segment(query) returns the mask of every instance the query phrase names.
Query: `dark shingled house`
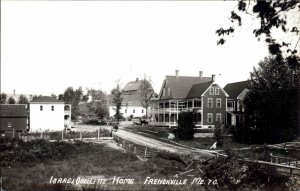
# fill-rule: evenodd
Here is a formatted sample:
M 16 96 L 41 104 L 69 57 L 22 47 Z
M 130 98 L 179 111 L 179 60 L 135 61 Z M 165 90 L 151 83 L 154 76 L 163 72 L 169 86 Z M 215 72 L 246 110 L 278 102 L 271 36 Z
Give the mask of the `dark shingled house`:
M 1 104 L 0 107 L 0 130 L 1 134 L 12 135 L 18 132 L 24 132 L 29 130 L 29 118 L 28 105 L 26 104 Z

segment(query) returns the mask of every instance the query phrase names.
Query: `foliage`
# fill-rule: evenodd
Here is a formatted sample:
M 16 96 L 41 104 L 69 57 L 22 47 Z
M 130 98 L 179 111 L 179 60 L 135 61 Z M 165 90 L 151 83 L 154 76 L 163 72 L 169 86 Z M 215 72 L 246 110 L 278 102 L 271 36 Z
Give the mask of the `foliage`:
M 89 102 L 90 107 L 93 103 L 97 103 L 96 104 L 95 111 L 94 109 L 96 115 L 101 119 L 102 119 L 109 116 L 108 106 L 107 99 L 107 94 L 101 90 L 90 89 L 86 89 L 88 90 L 88 95 L 85 96 L 91 95 L 92 97 L 93 102 Z
M 225 190 L 246 190 L 244 187 L 248 188 L 247 190 L 265 190 L 266 186 L 269 188 L 272 187 L 270 190 L 274 190 L 276 188 L 281 188 L 285 187 L 284 183 L 286 182 L 287 178 L 283 176 L 278 174 L 275 167 L 267 166 L 262 165 L 253 163 L 246 163 L 233 159 L 230 157 L 225 158 L 219 157 L 212 161 L 207 165 L 203 169 L 204 173 L 203 177 L 210 179 L 218 179 L 218 185 L 222 188 L 228 188 Z
M 107 117 L 109 117 L 109 113 L 107 104 L 103 104 L 99 103 L 98 102 L 97 107 L 95 111 L 96 115 L 101 119 L 103 119 Z
M 0 104 L 5 104 L 6 103 L 7 95 L 6 93 L 1 93 L 0 98 Z
M 8 100 L 8 104 L 16 104 L 16 100 L 12 97 L 9 97 Z
M 214 135 L 214 139 L 215 139 L 217 143 L 217 147 L 221 147 L 223 145 L 224 137 L 224 124 L 222 124 L 219 122 L 218 121 L 215 125 L 213 133 Z
M 195 121 L 196 116 L 195 112 L 180 112 L 178 116 L 178 127 L 175 133 L 175 135 L 178 137 L 176 138 L 187 140 L 193 139 L 194 135 Z
M 80 86 L 78 89 L 74 90 L 72 87 L 68 87 L 64 92 L 63 99 L 65 102 L 65 103 L 70 104 L 72 105 L 71 110 L 72 115 L 72 119 L 76 119 L 79 113 L 79 110 L 78 105 L 80 101 L 83 94 L 82 88 Z
M 120 119 L 123 118 L 122 113 L 120 112 L 123 99 L 122 96 L 122 91 L 119 83 L 117 83 L 115 88 L 111 91 L 112 97 L 112 103 L 115 105 L 116 109 L 115 107 L 116 112 L 114 116 L 117 119 L 118 123 Z
M 37 99 L 38 98 L 42 97 L 42 95 L 37 95 L 39 96 L 35 95 L 34 95 L 32 99 L 33 100 Z
M 146 112 L 146 117 L 148 117 L 148 108 L 150 104 L 151 100 L 151 99 L 154 95 L 154 91 L 152 85 L 151 79 L 149 77 L 148 80 L 146 75 L 145 75 L 143 80 L 141 80 L 141 83 L 139 87 L 138 92 L 140 98 L 140 102 L 143 107 L 145 108 Z
M 217 36 L 223 36 L 218 40 L 217 45 L 222 44 L 221 45 L 225 43 L 224 35 L 228 35 L 235 32 L 236 27 L 235 22 L 237 22 L 237 27 L 240 27 L 242 24 L 242 17 L 246 17 L 247 15 L 255 19 L 259 22 L 259 27 L 253 30 L 255 36 L 259 41 L 261 37 L 265 37 L 265 41 L 267 44 L 271 55 L 276 55 L 279 59 L 284 58 L 284 63 L 290 67 L 294 69 L 300 67 L 299 60 L 299 53 L 297 56 L 297 46 L 300 39 L 299 30 L 297 27 L 296 23 L 289 23 L 287 22 L 289 18 L 298 17 L 299 19 L 300 1 L 296 0 L 288 0 L 290 1 L 283 0 L 271 1 L 273 0 L 263 1 L 250 1 L 238 0 L 238 11 L 232 10 L 230 19 L 232 24 L 229 28 L 225 29 L 221 28 L 216 31 Z M 293 36 L 296 41 L 294 49 L 291 43 L 283 41 L 280 42 L 278 41 L 284 38 L 279 39 L 275 39 L 274 35 L 279 29 L 288 36 Z M 277 31 L 273 29 L 278 29 Z
M 286 190 L 291 191 L 299 191 L 300 189 L 300 177 L 296 176 L 291 176 L 287 182 L 286 183 L 287 188 L 289 188 Z
M 57 99 L 57 96 L 53 93 L 52 92 L 51 97 L 52 97 L 56 99 Z
M 69 156 L 75 156 L 73 155 L 87 150 L 92 151 L 93 147 L 92 143 L 89 144 L 80 142 L 75 142 L 75 144 L 71 144 L 62 142 L 48 142 L 42 139 L 25 142 L 20 139 L 10 138 L 0 138 L 0 152 L 1 166 L 6 166 L 18 161 L 21 162 L 26 162 L 33 161 L 38 162 L 50 160 L 60 160 Z
M 63 96 L 65 96 L 63 94 L 59 94 L 58 96 L 58 100 L 62 100 L 63 102 L 64 98 Z
M 300 82 L 299 69 L 292 69 L 288 66 L 282 63 L 282 62 L 270 57 L 259 63 L 259 68 L 254 68 L 250 75 L 251 78 L 249 84 L 250 91 L 245 99 L 246 125 L 255 132 L 259 132 L 264 135 L 260 137 L 268 143 L 289 141 L 295 138 L 297 134 L 297 125 L 299 114 L 299 92 Z M 255 142 L 262 141 L 257 139 L 251 141 Z
M 81 101 L 83 102 L 87 102 L 89 100 L 89 96 L 87 95 L 83 95 Z
M 25 97 L 22 93 L 19 97 L 18 104 L 28 104 L 29 102 L 27 98 L 28 97 Z

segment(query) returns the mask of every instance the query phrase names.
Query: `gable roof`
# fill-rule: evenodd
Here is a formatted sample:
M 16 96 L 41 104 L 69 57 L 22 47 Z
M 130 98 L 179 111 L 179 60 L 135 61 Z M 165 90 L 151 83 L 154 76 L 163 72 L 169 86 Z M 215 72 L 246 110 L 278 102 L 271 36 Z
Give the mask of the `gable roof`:
M 25 104 L 1 104 L 0 107 L 0 117 L 28 117 L 29 115 Z
M 166 76 L 166 79 L 173 95 L 173 98 L 180 98 L 178 99 L 186 98 L 194 85 L 199 84 L 212 82 L 212 78 L 210 77 L 205 77 L 199 78 L 201 77 L 182 76 Z M 193 91 L 192 91 L 190 96 L 194 95 L 199 91 L 196 91 L 196 87 L 195 86 Z
M 37 98 L 30 102 L 31 103 L 64 103 L 64 101 L 62 101 L 50 96 L 44 96 Z
M 194 84 L 190 90 L 186 98 L 189 98 L 187 99 L 192 98 L 201 97 L 201 96 L 213 82 L 212 81 L 210 82 L 201 83 L 197 84 Z
M 249 88 L 248 83 L 248 81 L 239 81 L 241 82 L 230 83 L 225 86 L 224 89 L 227 93 L 229 96 L 229 98 L 233 99 L 237 99 L 237 97 L 245 90 L 243 89 Z

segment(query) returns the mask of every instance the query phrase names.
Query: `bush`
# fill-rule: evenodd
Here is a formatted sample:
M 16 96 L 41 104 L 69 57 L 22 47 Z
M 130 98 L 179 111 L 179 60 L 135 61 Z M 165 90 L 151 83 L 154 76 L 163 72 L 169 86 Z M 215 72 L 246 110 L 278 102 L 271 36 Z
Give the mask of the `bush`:
M 174 133 L 176 137 L 180 139 L 189 140 L 193 139 L 194 135 L 195 122 L 195 118 L 196 116 L 194 112 L 180 112 L 178 118 L 178 127 L 175 131 Z
M 217 147 L 221 147 L 223 145 L 224 137 L 224 125 L 220 123 L 218 123 L 215 125 L 214 132 L 214 138 L 217 143 Z

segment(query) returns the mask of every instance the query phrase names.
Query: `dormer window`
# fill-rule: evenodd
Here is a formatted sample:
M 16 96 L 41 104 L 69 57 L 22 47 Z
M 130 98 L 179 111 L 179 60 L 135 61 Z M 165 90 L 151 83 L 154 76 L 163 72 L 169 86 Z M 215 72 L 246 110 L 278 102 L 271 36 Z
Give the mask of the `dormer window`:
M 215 95 L 219 95 L 220 89 L 219 88 L 215 88 Z
M 214 95 L 214 88 L 211 87 L 209 91 L 210 96 L 211 95 Z

